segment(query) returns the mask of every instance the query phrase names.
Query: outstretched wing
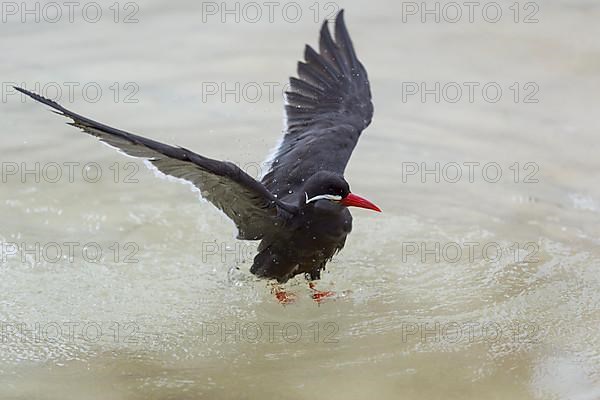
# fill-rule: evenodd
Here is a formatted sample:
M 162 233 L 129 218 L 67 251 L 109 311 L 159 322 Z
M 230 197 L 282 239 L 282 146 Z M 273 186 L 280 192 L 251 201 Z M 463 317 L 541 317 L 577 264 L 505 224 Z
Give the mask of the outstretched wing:
M 234 221 L 238 229 L 238 238 L 249 240 L 260 239 L 266 230 L 272 230 L 274 225 L 281 224 L 284 214 L 293 211 L 289 206 L 281 202 L 261 184 L 232 163 L 219 161 L 207 158 L 181 147 L 175 147 L 107 126 L 72 112 L 55 102 L 21 88 L 14 87 L 19 91 L 42 103 L 54 108 L 57 113 L 73 120 L 70 125 L 80 128 L 85 132 L 97 137 L 103 142 L 130 156 L 145 158 L 162 173 L 190 182 L 199 189 L 203 197 L 210 201 Z
M 285 108 L 287 119 L 283 140 L 272 159 L 269 172 L 262 179 L 263 184 L 273 193 L 282 197 L 302 186 L 304 180 L 320 170 L 326 170 L 343 174 L 349 159 L 362 131 L 370 124 L 373 113 L 369 83 L 366 71 L 356 55 L 344 21 L 342 9 L 337 16 L 335 24 L 335 42 L 330 33 L 326 20 L 320 30 L 319 53 L 307 45 L 304 54 L 305 62 L 299 62 L 297 70 L 299 78 L 290 78 L 290 88 L 286 95 L 286 103 Z

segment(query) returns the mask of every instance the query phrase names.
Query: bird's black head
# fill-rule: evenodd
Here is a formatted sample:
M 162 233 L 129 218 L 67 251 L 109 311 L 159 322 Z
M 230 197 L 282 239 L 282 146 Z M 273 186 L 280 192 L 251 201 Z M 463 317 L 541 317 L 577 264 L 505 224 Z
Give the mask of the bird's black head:
M 305 197 L 300 199 L 300 208 L 321 204 L 326 205 L 330 203 L 344 207 L 353 206 L 371 209 L 377 211 L 381 210 L 369 201 L 359 196 L 352 194 L 350 191 L 349 185 L 343 177 L 339 174 L 327 171 L 320 171 L 309 178 L 306 182 L 303 189 Z
M 326 171 L 320 171 L 309 178 L 306 182 L 303 189 L 305 196 L 305 198 L 301 200 L 306 204 L 327 200 L 332 201 L 340 201 L 350 193 L 349 185 L 341 175 Z

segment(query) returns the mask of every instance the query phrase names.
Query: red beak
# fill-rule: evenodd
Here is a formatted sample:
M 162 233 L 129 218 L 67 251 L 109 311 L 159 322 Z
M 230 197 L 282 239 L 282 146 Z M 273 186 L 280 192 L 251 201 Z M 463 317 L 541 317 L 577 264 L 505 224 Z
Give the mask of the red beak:
M 350 193 L 340 201 L 341 204 L 348 207 L 351 206 L 369 209 L 373 210 L 377 212 L 381 212 L 381 210 L 374 204 L 368 200 L 352 193 Z

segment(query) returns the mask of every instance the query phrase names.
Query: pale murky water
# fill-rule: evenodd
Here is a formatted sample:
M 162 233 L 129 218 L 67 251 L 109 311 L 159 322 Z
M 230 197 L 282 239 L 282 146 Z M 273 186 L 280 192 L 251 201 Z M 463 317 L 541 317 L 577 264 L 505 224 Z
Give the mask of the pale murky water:
M 600 4 L 584 1 L 538 1 L 539 10 L 520 2 L 519 20 L 537 18 L 539 23 L 515 23 L 512 2 L 497 2 L 504 14 L 500 23 L 486 22 L 478 8 L 469 24 L 467 10 L 459 23 L 421 21 L 407 2 L 343 2 L 351 34 L 372 81 L 376 115 L 352 158 L 346 175 L 354 191 L 377 202 L 384 214 L 355 211 L 355 228 L 343 252 L 332 262 L 320 286 L 344 295 L 317 306 L 301 278 L 288 284 L 299 300 L 286 308 L 275 303 L 266 284 L 253 279 L 248 272 L 254 247 L 233 240 L 234 226 L 185 186 L 158 179 L 144 167 L 65 125 L 64 120 L 3 88 L 0 211 L 0 399 L 78 399 L 289 398 L 600 399 L 600 224 L 598 93 L 600 89 Z M 306 43 L 316 43 L 319 20 L 332 10 L 325 3 L 298 3 L 304 13 L 299 23 L 289 23 L 276 8 L 272 24 L 266 14 L 255 24 L 248 8 L 238 23 L 202 13 L 202 3 L 178 1 L 162 6 L 140 1 L 138 10 L 120 5 L 119 21 L 133 13 L 140 23 L 113 23 L 114 12 L 107 3 L 100 23 L 86 23 L 76 11 L 75 21 L 24 23 L 10 14 L 1 25 L 2 82 L 24 83 L 30 89 L 53 82 L 63 90 L 61 102 L 84 115 L 210 156 L 231 159 L 253 173 L 281 132 L 281 89 Z M 407 94 L 422 82 L 447 88 L 437 103 L 434 95 Z M 239 81 L 240 101 L 222 92 L 223 81 L 230 90 Z M 423 168 L 433 170 L 439 162 L 440 183 L 432 173 L 421 176 Z M 477 82 L 472 103 L 465 82 Z M 452 104 L 456 86 L 463 88 L 463 97 Z M 503 89 L 499 102 L 491 103 L 496 87 Z M 68 82 L 76 82 L 73 100 L 68 97 Z M 486 101 L 480 89 L 488 83 L 491 87 Z M 103 90 L 98 102 L 92 102 L 97 86 Z M 456 164 L 463 177 L 455 184 Z M 56 180 L 56 162 L 63 175 Z M 84 97 L 82 87 L 93 86 Z

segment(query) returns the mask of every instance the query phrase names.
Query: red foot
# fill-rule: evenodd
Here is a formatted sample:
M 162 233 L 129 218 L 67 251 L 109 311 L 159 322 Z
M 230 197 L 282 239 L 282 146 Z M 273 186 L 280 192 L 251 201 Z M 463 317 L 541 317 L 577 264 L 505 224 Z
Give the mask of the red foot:
M 274 293 L 276 298 L 279 303 L 284 305 L 293 303 L 295 300 L 296 296 L 292 293 L 288 293 L 282 290 L 278 290 Z
M 326 298 L 331 297 L 336 295 L 336 293 L 332 291 L 322 291 L 315 289 L 315 287 L 314 283 L 310 282 L 309 285 L 310 289 L 314 292 L 311 296 L 315 301 L 315 302 L 319 303 L 326 299 Z

